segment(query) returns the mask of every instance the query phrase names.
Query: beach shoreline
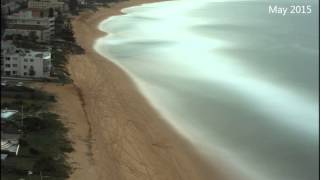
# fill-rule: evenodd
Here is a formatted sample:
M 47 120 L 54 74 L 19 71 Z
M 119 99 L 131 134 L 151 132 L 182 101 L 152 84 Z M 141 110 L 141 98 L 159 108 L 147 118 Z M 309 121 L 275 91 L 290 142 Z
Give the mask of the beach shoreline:
M 96 52 L 93 47 L 96 40 L 107 34 L 98 29 L 98 24 L 105 19 L 112 16 L 122 14 L 121 9 L 145 3 L 158 2 L 157 0 L 133 0 L 119 2 L 108 8 L 102 8 L 95 12 L 82 12 L 72 20 L 72 24 L 77 43 L 86 50 L 84 55 L 71 55 L 67 66 L 74 84 L 63 85 L 49 84 L 43 85 L 44 89 L 56 95 L 58 101 L 52 109 L 62 117 L 64 122 L 70 130 L 70 138 L 74 145 L 75 151 L 69 155 L 69 159 L 75 169 L 71 175 L 70 179 L 85 180 L 90 179 L 94 180 L 111 179 L 119 180 L 124 179 L 136 180 L 151 179 L 158 179 L 173 180 L 182 179 L 199 180 L 206 179 L 220 180 L 219 172 L 200 156 L 193 146 L 170 127 L 160 114 L 155 111 L 130 78 L 123 70 Z

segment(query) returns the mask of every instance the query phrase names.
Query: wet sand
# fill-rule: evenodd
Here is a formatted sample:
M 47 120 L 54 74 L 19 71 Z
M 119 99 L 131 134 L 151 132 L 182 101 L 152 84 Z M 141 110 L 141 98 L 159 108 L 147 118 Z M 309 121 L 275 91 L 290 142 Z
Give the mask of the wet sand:
M 53 110 L 61 115 L 64 122 L 70 129 L 69 135 L 74 144 L 75 151 L 69 155 L 69 160 L 75 169 L 70 178 L 72 180 L 120 180 L 124 179 L 133 180 L 177 180 L 181 179 L 200 180 L 205 179 L 216 180 L 220 179 L 217 172 L 204 160 L 199 155 L 189 143 L 178 135 L 161 117 L 150 105 L 137 89 L 128 76 L 118 67 L 95 52 L 93 48 L 94 41 L 105 34 L 97 29 L 97 25 L 103 20 L 112 15 L 120 14 L 121 9 L 127 7 L 151 1 L 145 0 L 132 0 L 115 4 L 111 8 L 101 9 L 97 12 L 84 12 L 72 20 L 73 27 L 77 41 L 87 52 L 83 55 L 73 55 L 69 57 L 68 69 L 74 82 L 75 83 L 66 85 L 47 84 L 42 87 L 50 92 L 56 94 L 58 102 L 54 105 Z

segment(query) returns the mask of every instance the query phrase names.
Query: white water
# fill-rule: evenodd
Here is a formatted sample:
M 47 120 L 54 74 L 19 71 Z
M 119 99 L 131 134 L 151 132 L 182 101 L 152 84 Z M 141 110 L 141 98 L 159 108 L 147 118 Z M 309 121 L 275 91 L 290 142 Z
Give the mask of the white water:
M 94 46 L 96 50 L 122 68 L 133 78 L 141 91 L 174 128 L 194 144 L 201 152 L 215 163 L 217 158 L 226 166 L 245 175 L 246 179 L 261 180 L 318 180 L 318 72 L 318 5 L 311 1 L 247 1 L 181 0 L 150 4 L 124 9 L 125 15 L 115 16 L 102 22 L 98 28 L 109 33 L 107 37 L 99 39 Z M 268 14 L 268 6 L 273 4 L 287 6 L 296 3 L 306 5 L 311 4 L 313 12 L 308 15 L 293 15 L 281 16 Z

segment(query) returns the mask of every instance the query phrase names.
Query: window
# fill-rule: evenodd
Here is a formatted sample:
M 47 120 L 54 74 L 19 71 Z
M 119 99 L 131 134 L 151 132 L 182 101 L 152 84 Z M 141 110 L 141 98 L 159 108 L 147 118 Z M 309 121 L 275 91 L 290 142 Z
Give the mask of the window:
M 26 72 L 22 73 L 25 75 L 23 76 L 27 76 L 28 73 Z
M 27 69 L 27 67 L 28 66 L 24 65 L 24 69 Z
M 12 74 L 15 75 L 17 74 L 17 71 L 12 71 Z
M 8 76 L 12 75 L 11 74 L 11 72 L 9 71 L 5 71 L 5 74 Z
M 11 57 L 6 57 L 6 61 L 7 59 L 9 62 L 10 58 Z
M 36 73 L 33 67 L 34 66 L 30 66 L 29 73 L 30 76 L 34 76 Z
M 28 59 L 24 59 L 24 62 L 28 62 Z
M 5 64 L 5 67 L 11 67 L 11 65 L 9 64 Z
M 35 60 L 31 59 L 30 58 L 30 62 L 33 62 Z
M 13 67 L 18 67 L 18 65 L 16 64 L 12 64 Z

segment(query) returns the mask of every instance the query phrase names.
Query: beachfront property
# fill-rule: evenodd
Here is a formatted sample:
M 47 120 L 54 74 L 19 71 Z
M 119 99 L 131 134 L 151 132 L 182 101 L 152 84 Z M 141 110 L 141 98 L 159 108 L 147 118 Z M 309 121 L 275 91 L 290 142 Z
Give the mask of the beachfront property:
M 10 36 L 15 35 L 19 35 L 27 37 L 31 36 L 32 32 L 35 35 L 36 39 L 36 41 L 43 42 L 47 42 L 51 40 L 51 33 L 49 28 L 39 25 L 25 25 L 15 24 L 13 25 L 7 25 L 7 27 L 4 32 L 3 36 L 4 38 Z
M 8 36 L 14 35 L 18 35 L 26 37 L 34 36 L 36 41 L 41 42 L 49 42 L 52 38 L 54 34 L 55 30 L 54 32 L 55 18 L 53 17 L 43 17 L 42 13 L 37 11 L 38 10 L 26 10 L 22 11 L 19 11 L 21 12 L 8 16 L 7 17 L 7 25 L 3 35 L 4 39 Z
M 65 2 L 56 0 L 29 0 L 28 3 L 28 8 L 46 9 L 48 9 L 52 8 L 61 12 L 64 12 L 69 10 L 68 6 Z
M 38 9 L 27 9 L 25 10 L 21 10 L 20 12 L 7 16 L 6 20 L 7 26 L 7 30 L 5 31 L 5 35 L 20 34 L 25 36 L 29 36 L 30 32 L 34 31 L 37 37 L 40 42 L 46 41 L 50 41 L 54 34 L 55 30 L 55 17 L 48 17 L 49 15 L 50 14 L 46 11 Z
M 1 76 L 25 77 L 34 78 L 47 78 L 50 76 L 51 68 L 51 49 L 34 50 L 32 49 L 18 48 L 10 41 L 2 41 L 1 52 Z

